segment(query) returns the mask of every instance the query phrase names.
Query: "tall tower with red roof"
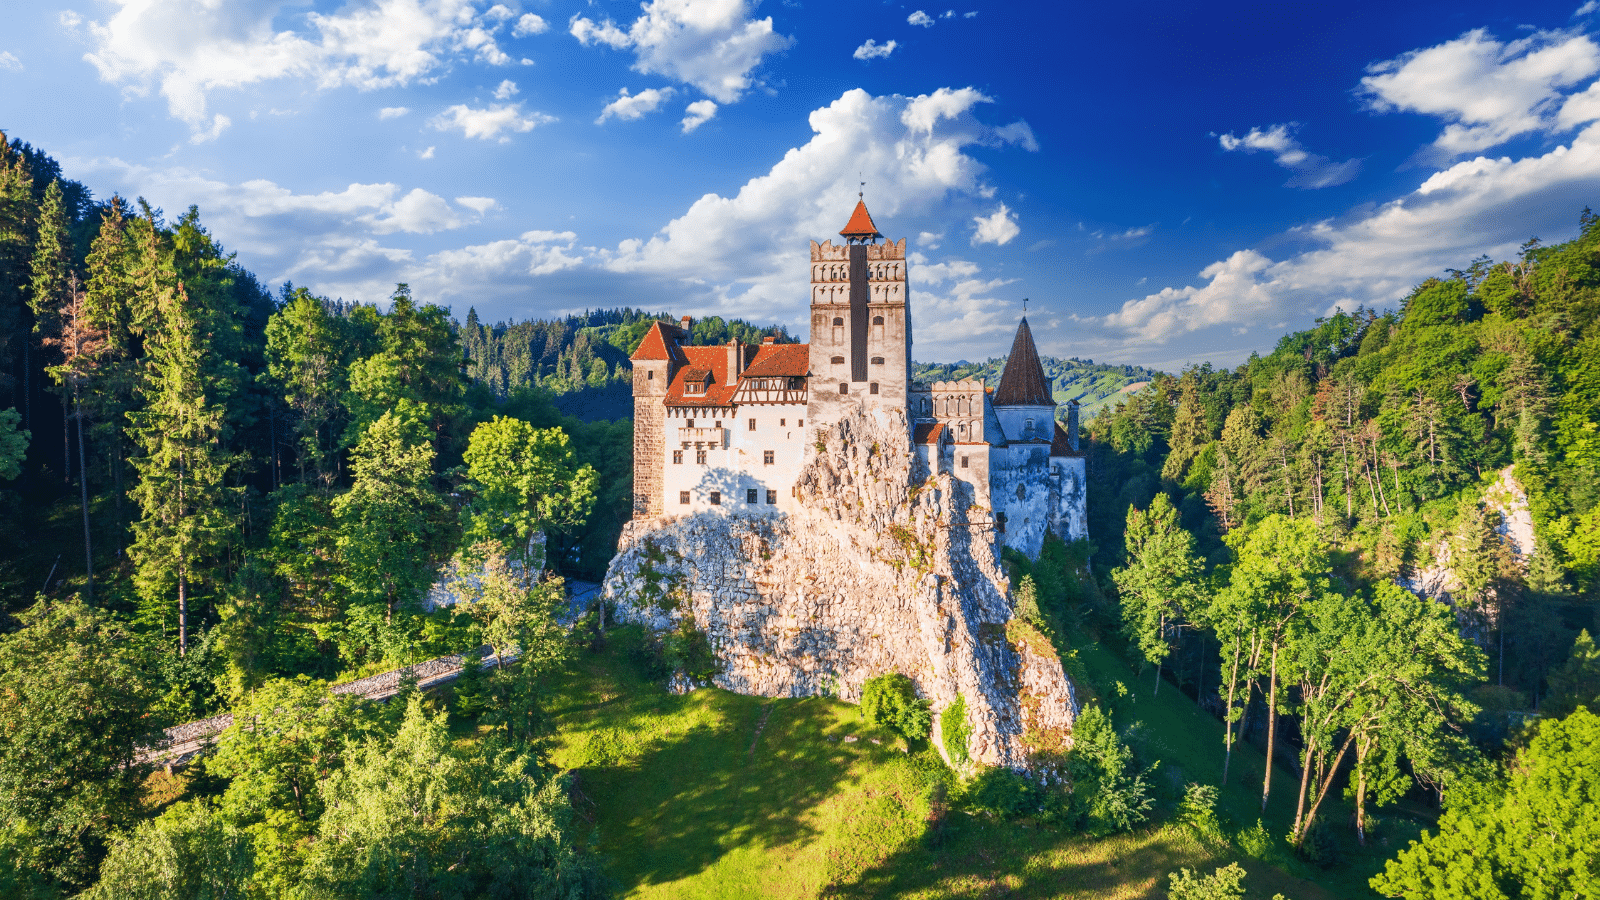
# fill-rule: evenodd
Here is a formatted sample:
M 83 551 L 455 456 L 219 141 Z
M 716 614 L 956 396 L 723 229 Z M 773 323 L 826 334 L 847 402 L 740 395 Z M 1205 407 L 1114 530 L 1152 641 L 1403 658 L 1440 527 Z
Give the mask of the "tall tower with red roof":
M 908 304 L 905 240 L 885 243 L 863 201 L 859 200 L 841 234 L 846 243 L 836 246 L 830 241 L 811 243 L 810 419 L 820 426 L 837 420 L 854 406 L 906 408 L 910 374 L 911 323 Z

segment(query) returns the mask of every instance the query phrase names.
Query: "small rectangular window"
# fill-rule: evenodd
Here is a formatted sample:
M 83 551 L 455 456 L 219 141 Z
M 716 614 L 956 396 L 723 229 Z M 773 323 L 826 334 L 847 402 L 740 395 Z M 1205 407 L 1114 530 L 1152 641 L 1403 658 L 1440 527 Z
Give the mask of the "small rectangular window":
M 721 502 L 721 495 L 719 491 L 712 491 L 709 495 L 709 503 L 714 506 L 719 506 Z
M 797 427 L 803 427 L 804 421 L 803 419 L 799 419 L 798 421 L 797 419 Z
M 754 504 L 758 502 L 758 494 L 757 489 L 747 489 L 747 503 Z
M 647 370 L 647 380 L 653 380 L 654 376 L 654 370 Z
M 707 462 L 707 450 L 696 450 L 696 463 L 700 465 L 705 465 Z
M 686 424 L 686 427 L 692 429 L 695 427 L 695 420 L 689 419 Z
M 885 361 L 883 357 L 871 357 L 871 364 L 876 365 L 883 365 Z
M 968 458 L 965 456 L 960 457 L 960 466 L 964 469 L 969 468 Z
M 690 503 L 690 491 L 679 491 L 679 501 L 681 505 L 686 505 Z
M 748 431 L 757 431 L 757 420 L 754 418 L 750 418 L 748 421 Z
M 869 393 L 876 396 L 879 392 L 879 385 L 876 383 L 871 383 L 869 387 Z
M 775 451 L 771 450 L 763 451 L 763 461 L 765 465 L 773 465 L 775 462 Z
M 786 427 L 786 419 L 780 418 L 780 427 Z
M 672 462 L 675 464 L 683 464 L 683 450 L 674 450 L 672 456 Z
M 769 505 L 775 505 L 777 498 L 777 491 L 769 488 L 766 492 L 766 503 Z
M 722 429 L 723 425 L 722 421 L 719 420 L 714 423 L 714 427 L 718 429 Z
M 844 383 L 840 383 L 839 388 L 839 393 L 842 395 L 848 394 L 848 384 Z

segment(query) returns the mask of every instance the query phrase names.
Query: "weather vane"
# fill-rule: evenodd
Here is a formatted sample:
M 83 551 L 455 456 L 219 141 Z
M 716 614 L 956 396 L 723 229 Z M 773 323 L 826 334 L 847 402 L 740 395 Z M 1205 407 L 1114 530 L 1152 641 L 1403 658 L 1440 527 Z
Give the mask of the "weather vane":
M 1025 316 L 1027 309 L 1027 305 L 1029 301 L 1028 298 L 1024 298 L 1022 302 L 1023 306 L 1023 312 Z
M 859 182 L 860 189 L 858 192 L 858 199 L 864 201 L 864 187 L 865 183 L 864 178 L 864 174 L 858 172 L 858 176 L 863 176 L 863 180 Z

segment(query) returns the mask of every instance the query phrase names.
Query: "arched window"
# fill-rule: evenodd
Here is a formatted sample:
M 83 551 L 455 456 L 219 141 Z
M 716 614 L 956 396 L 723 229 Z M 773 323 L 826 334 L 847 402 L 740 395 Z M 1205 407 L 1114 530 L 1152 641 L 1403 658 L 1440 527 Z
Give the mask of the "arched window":
M 840 383 L 839 388 L 839 393 L 842 395 L 848 394 L 848 383 Z
M 844 322 L 842 317 L 834 317 L 832 324 L 835 326 L 843 326 Z
M 874 317 L 872 321 L 872 325 L 880 326 L 884 325 L 884 317 L 880 315 Z
M 1035 428 L 1035 420 L 1031 418 L 1025 419 L 1024 437 L 1031 436 Z

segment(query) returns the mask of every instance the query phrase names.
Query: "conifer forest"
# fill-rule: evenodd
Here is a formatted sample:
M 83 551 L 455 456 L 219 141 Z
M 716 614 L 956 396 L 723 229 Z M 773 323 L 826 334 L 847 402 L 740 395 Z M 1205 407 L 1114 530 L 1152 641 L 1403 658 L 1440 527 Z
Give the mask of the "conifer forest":
M 965 745 L 959 710 L 938 724 L 903 674 L 871 682 L 863 703 L 742 697 L 710 687 L 679 695 L 666 687 L 716 670 L 703 636 L 608 626 L 606 606 L 572 587 L 601 581 L 632 510 L 631 354 L 667 310 L 597 309 L 553 320 L 483 322 L 475 309 L 448 309 L 400 284 L 379 304 L 260 283 L 192 207 L 176 213 L 90 190 L 38 147 L 0 137 L 0 898 L 562 898 L 717 895 L 709 885 L 668 890 L 663 856 L 747 865 L 758 883 L 789 866 L 793 896 L 963 896 L 1580 898 L 1600 887 L 1600 218 L 1576 200 L 1569 240 L 1527 243 L 1515 259 L 1476 258 L 1416 286 L 1396 308 L 1339 310 L 1233 369 L 1193 366 L 1178 372 L 1046 357 L 1054 395 L 1082 404 L 1090 539 L 1049 542 L 1038 560 L 1007 554 L 1017 621 L 1058 655 L 1085 702 L 1061 781 L 966 766 L 938 750 Z M 798 745 L 812 735 L 830 756 L 794 757 L 788 774 L 826 771 L 846 805 L 797 811 L 804 792 L 759 766 L 758 742 L 767 728 Z M 797 340 L 781 326 L 708 316 L 692 322 L 692 344 Z M 917 380 L 999 377 L 1002 360 L 918 363 Z M 168 753 L 183 726 L 224 720 L 206 747 L 182 757 Z M 426 664 L 449 658 L 460 676 L 425 691 Z M 382 701 L 335 687 L 391 676 Z M 656 820 L 627 805 L 665 791 Z

